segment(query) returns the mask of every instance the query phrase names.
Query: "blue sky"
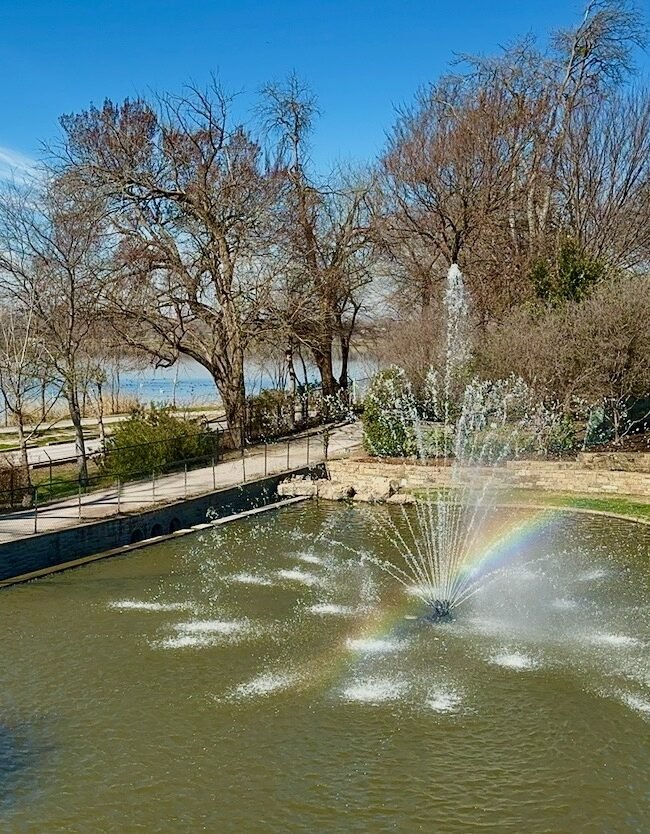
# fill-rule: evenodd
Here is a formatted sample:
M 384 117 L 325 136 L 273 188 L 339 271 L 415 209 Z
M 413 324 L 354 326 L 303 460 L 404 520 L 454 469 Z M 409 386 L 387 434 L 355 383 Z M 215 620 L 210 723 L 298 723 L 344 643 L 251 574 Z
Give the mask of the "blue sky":
M 467 0 L 449 1 L 316 0 L 312 2 L 245 0 L 130 0 L 0 0 L 0 49 L 3 83 L 0 87 L 0 173 L 14 162 L 19 165 L 38 154 L 40 143 L 57 135 L 57 120 L 61 113 L 78 111 L 107 97 L 117 100 L 154 90 L 178 91 L 186 81 L 205 82 L 214 71 L 229 91 L 244 91 L 239 103 L 243 113 L 264 81 L 283 79 L 292 70 L 311 84 L 318 97 L 322 115 L 314 140 L 312 157 L 321 168 L 333 161 L 357 161 L 374 156 L 381 148 L 396 105 L 410 100 L 419 85 L 436 78 L 457 53 L 469 52 L 491 53 L 529 31 L 543 35 L 550 29 L 575 21 L 583 5 L 573 0 Z M 650 64 L 642 55 L 645 76 Z M 650 0 L 642 0 L 649 11 Z

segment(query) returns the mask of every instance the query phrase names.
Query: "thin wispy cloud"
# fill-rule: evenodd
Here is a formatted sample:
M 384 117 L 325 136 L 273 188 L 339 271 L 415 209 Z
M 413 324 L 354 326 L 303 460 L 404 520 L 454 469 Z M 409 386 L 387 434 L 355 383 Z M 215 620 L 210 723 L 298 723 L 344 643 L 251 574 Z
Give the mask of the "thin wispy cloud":
M 11 181 L 24 182 L 32 178 L 36 172 L 36 161 L 25 155 L 6 147 L 0 146 L 0 181 Z

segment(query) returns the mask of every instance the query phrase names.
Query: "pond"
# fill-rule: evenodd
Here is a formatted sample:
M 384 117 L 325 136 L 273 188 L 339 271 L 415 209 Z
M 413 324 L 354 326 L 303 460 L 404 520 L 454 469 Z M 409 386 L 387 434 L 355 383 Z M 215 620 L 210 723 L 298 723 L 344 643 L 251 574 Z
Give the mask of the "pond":
M 650 815 L 650 651 L 650 528 L 593 516 L 553 515 L 531 535 L 513 542 L 497 570 L 448 623 L 424 623 L 420 602 L 363 555 L 364 551 L 391 558 L 390 548 L 373 523 L 373 511 L 356 507 L 297 505 L 224 527 L 9 589 L 0 595 L 0 622 L 3 634 L 0 698 L 0 830 L 12 832 L 326 832 L 557 833 L 647 832 Z

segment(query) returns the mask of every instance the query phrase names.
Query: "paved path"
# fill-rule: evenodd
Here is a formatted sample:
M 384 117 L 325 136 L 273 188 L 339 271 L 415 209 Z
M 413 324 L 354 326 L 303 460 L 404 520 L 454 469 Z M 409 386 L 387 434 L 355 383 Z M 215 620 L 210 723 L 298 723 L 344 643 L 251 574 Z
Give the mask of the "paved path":
M 325 460 L 322 435 L 316 433 L 292 438 L 288 441 L 269 444 L 265 451 L 263 445 L 247 449 L 244 458 L 239 457 L 205 468 L 163 476 L 157 479 L 123 484 L 118 494 L 117 485 L 83 496 L 45 505 L 36 511 L 30 509 L 0 516 L 0 544 L 44 532 L 49 532 L 122 513 L 148 509 L 159 503 L 167 503 L 199 495 L 273 474 L 277 474 Z M 330 430 L 327 457 L 342 457 L 359 448 L 361 441 L 361 428 L 358 422 Z
M 50 443 L 39 446 L 28 446 L 28 460 L 30 465 L 45 465 L 73 459 L 76 457 L 76 445 L 73 438 L 69 441 Z M 208 411 L 206 415 L 211 428 L 226 428 L 225 418 L 220 414 L 214 411 Z M 86 453 L 90 455 L 101 450 L 101 441 L 97 439 L 85 438 Z M 128 419 L 129 415 L 117 415 L 105 418 L 104 422 L 109 436 L 111 432 L 111 426 Z M 20 465 L 21 461 L 20 451 L 15 450 L 0 452 L 6 459 L 15 465 Z M 98 424 L 94 418 L 84 418 L 83 424 L 96 429 Z M 0 426 L 0 435 L 10 433 L 15 434 L 15 428 L 4 429 Z M 70 421 L 66 421 L 65 430 L 71 429 L 72 425 Z

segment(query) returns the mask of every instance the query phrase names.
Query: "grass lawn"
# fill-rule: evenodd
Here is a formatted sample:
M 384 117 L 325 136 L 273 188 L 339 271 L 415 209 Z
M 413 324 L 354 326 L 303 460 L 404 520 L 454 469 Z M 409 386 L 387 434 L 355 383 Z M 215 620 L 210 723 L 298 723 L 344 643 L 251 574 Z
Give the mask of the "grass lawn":
M 32 483 L 38 490 L 38 502 L 39 504 L 78 495 L 78 471 L 75 462 L 64 466 L 57 466 L 53 471 L 52 479 L 50 480 L 48 467 L 35 469 L 32 473 Z M 98 468 L 93 461 L 88 460 L 88 471 L 90 482 L 86 491 L 93 491 L 112 484 L 114 479 L 110 477 L 102 477 Z
M 650 521 L 650 498 L 646 500 L 641 496 L 623 496 L 571 494 L 521 488 L 500 489 L 498 503 L 505 505 L 510 504 L 520 506 L 528 505 L 587 510 L 616 514 L 635 520 Z M 452 488 L 441 488 L 437 490 L 419 490 L 415 491 L 416 496 L 424 497 L 429 492 L 452 492 Z
M 594 495 L 576 495 L 568 493 L 559 493 L 536 490 L 513 489 L 504 494 L 504 502 L 539 504 L 547 506 L 572 508 L 612 513 L 636 519 L 650 520 L 650 499 L 644 501 L 643 497 L 626 496 Z

